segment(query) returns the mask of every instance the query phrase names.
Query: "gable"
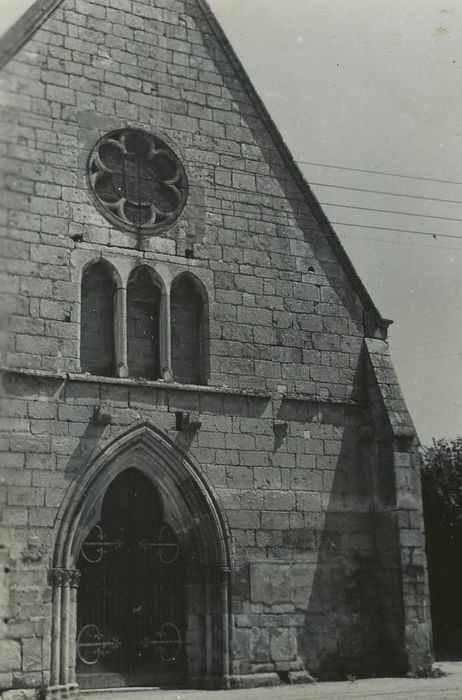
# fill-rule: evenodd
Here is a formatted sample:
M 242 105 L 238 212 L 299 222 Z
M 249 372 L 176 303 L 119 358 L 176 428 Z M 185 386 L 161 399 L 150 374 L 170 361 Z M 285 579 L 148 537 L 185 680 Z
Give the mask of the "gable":
M 262 101 L 259 97 L 248 76 L 222 29 L 210 8 L 206 0 L 195 0 L 190 5 L 196 4 L 202 12 L 212 33 L 216 38 L 225 57 L 246 93 L 258 117 L 265 126 L 283 164 L 289 170 L 290 174 L 316 220 L 319 227 L 343 268 L 350 281 L 352 286 L 359 296 L 366 310 L 369 314 L 372 325 L 382 328 L 380 335 L 385 334 L 388 323 L 382 319 L 368 293 L 357 274 L 328 219 L 296 164 L 280 133 Z M 7 63 L 62 4 L 64 0 L 37 0 L 32 6 L 6 34 L 0 41 L 0 68 Z M 81 6 L 83 11 L 91 11 L 91 6 L 83 2 Z M 121 3 L 120 8 L 126 9 L 128 4 Z M 77 11 L 80 4 L 77 0 Z
M 82 275 L 89 263 L 101 256 L 125 285 L 140 262 L 148 264 L 166 289 L 183 271 L 193 272 L 207 299 L 210 383 L 244 389 L 297 392 L 342 398 L 351 397 L 363 336 L 385 335 L 387 322 L 380 317 L 323 212 L 290 155 L 282 139 L 207 6 L 198 0 L 112 1 L 109 8 L 104 0 L 63 0 L 54 7 L 44 2 L 34 6 L 40 25 L 2 68 L 3 168 L 8 182 L 9 272 L 17 276 L 8 293 L 15 334 L 11 363 L 35 370 L 81 372 L 79 349 Z M 96 145 L 108 136 L 132 128 L 153 134 L 184 166 L 188 184 L 187 201 L 179 216 L 153 235 L 117 223 L 96 200 L 89 184 L 89 167 Z

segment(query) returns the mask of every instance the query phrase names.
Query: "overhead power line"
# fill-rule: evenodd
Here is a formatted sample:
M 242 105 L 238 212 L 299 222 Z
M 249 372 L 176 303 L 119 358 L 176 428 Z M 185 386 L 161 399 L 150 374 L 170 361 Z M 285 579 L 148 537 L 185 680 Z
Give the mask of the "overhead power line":
M 355 205 L 342 204 L 338 204 L 331 202 L 318 202 L 322 206 L 328 206 L 380 213 L 409 216 L 439 220 L 457 222 L 462 222 L 462 218 L 452 217 L 445 217 L 437 215 L 422 214 L 417 212 L 408 212 L 370 207 L 363 207 Z M 215 194 L 221 192 L 230 192 L 234 194 L 255 195 L 257 191 L 241 188 L 236 188 L 220 185 L 215 187 Z M 283 199 L 289 202 L 300 203 L 298 199 L 286 196 L 282 193 L 279 195 L 271 195 L 279 199 Z M 249 202 L 242 203 L 237 199 L 231 199 L 226 202 L 235 205 L 249 205 Z M 207 208 L 212 212 L 213 206 L 202 205 L 194 202 L 192 205 L 198 208 Z M 396 228 L 388 229 L 385 226 L 385 230 L 391 230 L 405 232 L 414 232 Z M 190 189 L 196 188 L 197 189 L 203 189 L 197 185 L 190 185 Z M 427 234 L 430 235 L 443 235 L 441 234 Z
M 423 180 L 421 181 L 435 182 L 447 184 L 462 185 L 462 182 L 449 180 L 432 178 L 420 176 L 417 176 L 381 171 L 350 167 L 311 162 L 303 160 L 295 160 L 297 164 L 309 165 L 319 167 L 356 172 L 360 172 L 370 174 L 381 175 L 406 179 Z
M 331 225 L 345 226 L 357 228 L 362 228 L 374 230 L 382 230 L 394 232 L 399 232 L 425 236 L 431 237 L 435 240 L 439 238 L 449 238 L 458 240 L 462 240 L 462 236 L 458 236 L 454 234 L 448 234 L 434 233 L 414 230 L 367 225 L 363 224 L 358 224 L 343 222 L 331 221 Z
M 462 200 L 447 199 L 435 197 L 419 195 L 415 195 L 395 192 L 388 192 L 380 190 L 375 190 L 366 188 L 362 188 L 329 184 L 325 183 L 314 182 L 310 180 L 310 186 L 317 186 L 338 189 L 383 195 L 407 198 L 420 199 L 418 200 L 434 201 L 448 203 L 462 204 Z
M 367 236 L 366 238 L 362 237 L 361 239 L 361 243 L 371 243 L 378 242 L 387 244 L 398 245 L 417 246 L 421 248 L 444 250 L 445 251 L 454 251 L 462 253 L 462 247 L 444 246 L 430 245 L 414 241 L 400 241 L 392 239 L 385 239 Z M 349 237 L 356 235 L 352 232 L 343 232 L 339 234 L 342 238 L 344 236 Z
M 436 355 L 423 357 L 411 358 L 407 358 L 399 361 L 400 364 L 408 362 L 412 362 L 428 360 L 448 358 L 457 357 L 462 357 L 462 350 L 461 352 L 448 354 Z
M 459 335 L 448 337 L 444 337 L 437 340 L 429 341 L 415 344 L 396 347 L 391 348 L 393 352 L 400 350 L 409 349 L 417 347 L 421 347 L 431 345 L 438 344 L 443 342 L 447 342 L 460 339 L 462 336 L 461 334 L 457 334 Z
M 319 202 L 323 206 L 332 206 L 342 208 L 358 210 L 363 211 L 370 211 L 380 213 L 385 213 L 399 215 L 412 216 L 420 218 L 427 218 L 448 221 L 462 222 L 462 219 L 458 218 L 450 217 L 444 217 L 436 215 L 432 215 L 416 213 L 411 212 L 411 213 L 393 210 L 365 207 L 343 204 L 339 204 L 324 202 Z

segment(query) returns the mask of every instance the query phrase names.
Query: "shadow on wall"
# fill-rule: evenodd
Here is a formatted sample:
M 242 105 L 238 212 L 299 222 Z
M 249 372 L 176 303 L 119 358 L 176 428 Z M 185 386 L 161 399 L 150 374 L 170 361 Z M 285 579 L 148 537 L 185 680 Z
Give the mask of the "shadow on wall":
M 299 649 L 309 671 L 323 679 L 345 679 L 350 674 L 360 677 L 396 671 L 396 655 L 385 626 L 382 591 L 382 577 L 384 573 L 377 545 L 377 538 L 380 519 L 374 509 L 375 502 L 369 465 L 365 463 L 358 437 L 360 426 L 347 426 L 343 432 L 342 447 L 332 477 L 332 484 L 320 538 L 318 556 L 311 593 L 307 608 L 304 627 L 299 630 L 298 641 Z
M 101 447 L 101 438 L 106 428 L 107 423 L 101 422 L 97 412 L 95 413 L 96 419 L 94 418 L 88 423 L 83 433 L 79 438 L 79 444 L 69 457 L 64 470 L 70 474 L 71 478 L 82 473 L 86 469 L 90 455 L 95 451 L 97 447 Z
M 407 670 L 402 654 L 403 616 L 397 516 L 393 511 L 395 490 L 391 442 L 380 443 L 376 439 L 374 427 L 366 422 L 367 412 L 355 407 L 318 406 L 317 423 L 332 427 L 341 440 L 340 454 L 317 457 L 317 463 L 323 470 L 325 496 L 329 499 L 322 512 L 305 512 L 305 529 L 312 534 L 318 548 L 311 591 L 303 624 L 297 631 L 298 651 L 309 671 L 323 680 L 393 674 L 401 674 Z

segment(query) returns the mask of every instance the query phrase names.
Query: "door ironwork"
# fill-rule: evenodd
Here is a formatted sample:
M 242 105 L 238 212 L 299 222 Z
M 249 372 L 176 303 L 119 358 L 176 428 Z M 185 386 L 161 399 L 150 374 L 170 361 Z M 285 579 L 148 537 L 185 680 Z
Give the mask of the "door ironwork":
M 102 506 L 101 519 L 88 534 L 81 548 L 78 564 L 81 574 L 77 602 L 77 651 L 76 668 L 79 685 L 84 688 L 135 686 L 181 686 L 185 680 L 185 647 L 184 560 L 179 542 L 173 530 L 163 521 L 160 498 L 149 480 L 135 469 L 128 469 L 116 478 L 108 488 Z

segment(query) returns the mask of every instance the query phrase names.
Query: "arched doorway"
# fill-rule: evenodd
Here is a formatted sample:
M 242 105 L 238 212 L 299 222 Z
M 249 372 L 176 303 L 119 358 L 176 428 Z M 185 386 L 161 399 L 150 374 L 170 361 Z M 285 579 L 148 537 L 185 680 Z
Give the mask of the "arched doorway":
M 230 687 L 229 637 L 229 578 L 228 529 L 210 485 L 198 469 L 164 434 L 149 423 L 141 423 L 134 426 L 108 443 L 94 458 L 82 476 L 76 478 L 58 515 L 52 583 L 52 627 L 50 685 L 55 695 L 68 696 L 81 687 L 92 688 L 131 686 L 178 686 L 211 688 Z
M 77 565 L 81 575 L 77 595 L 77 619 L 76 664 L 77 680 L 81 688 L 137 686 L 182 686 L 185 682 L 185 564 L 180 542 L 170 526 L 165 523 L 161 499 L 149 479 L 136 469 L 130 468 L 119 474 L 109 486 L 104 496 L 99 521 L 94 524 L 81 547 Z

